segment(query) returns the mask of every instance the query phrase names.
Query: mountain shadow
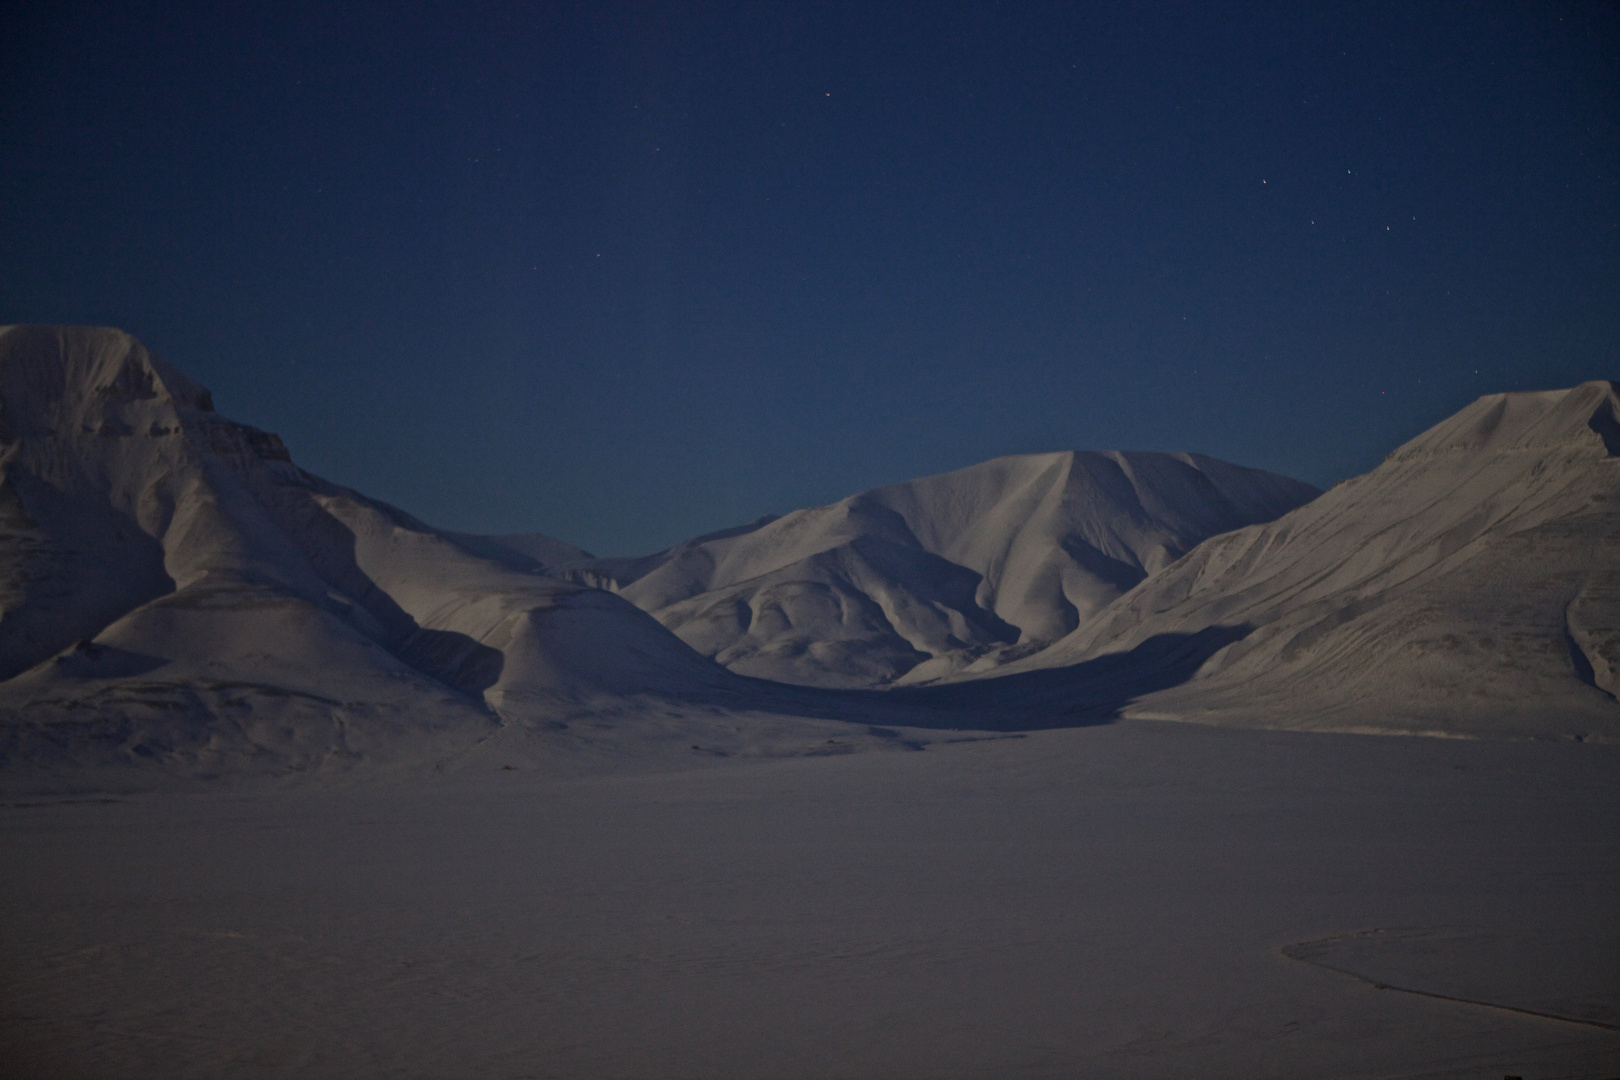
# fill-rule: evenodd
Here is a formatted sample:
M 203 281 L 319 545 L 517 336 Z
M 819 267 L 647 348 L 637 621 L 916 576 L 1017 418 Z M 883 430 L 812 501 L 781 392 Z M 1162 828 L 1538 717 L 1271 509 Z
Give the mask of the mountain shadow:
M 310 477 L 302 483 L 281 482 L 259 489 L 259 502 L 297 548 L 322 580 L 370 615 L 375 625 L 351 618 L 350 623 L 418 671 L 476 699 L 498 681 L 505 661 L 503 653 L 459 632 L 424 628 L 360 566 L 356 534 L 315 497 L 318 480 Z M 398 514 L 408 527 L 418 524 L 412 518 L 368 500 L 367 505 L 392 521 Z M 522 557 L 508 552 L 504 559 L 509 563 Z
M 921 729 L 1020 732 L 1105 724 L 1121 718 L 1123 709 L 1141 696 L 1188 682 L 1216 652 L 1250 635 L 1253 625 L 1210 626 L 1195 633 L 1163 633 L 1148 639 L 1129 651 L 1105 655 L 1066 667 L 1040 670 L 946 685 L 879 690 L 831 690 L 750 680 L 755 692 L 747 696 L 746 706 L 816 718 L 906 726 Z
M 1129 651 L 1109 654 L 1066 667 L 1025 672 L 967 682 L 889 691 L 896 700 L 928 705 L 956 715 L 985 716 L 993 730 L 1028 731 L 1106 723 L 1119 719 L 1124 708 L 1142 696 L 1185 683 L 1218 651 L 1247 636 L 1255 628 L 1246 624 L 1209 626 L 1195 633 L 1164 633 L 1148 638 Z

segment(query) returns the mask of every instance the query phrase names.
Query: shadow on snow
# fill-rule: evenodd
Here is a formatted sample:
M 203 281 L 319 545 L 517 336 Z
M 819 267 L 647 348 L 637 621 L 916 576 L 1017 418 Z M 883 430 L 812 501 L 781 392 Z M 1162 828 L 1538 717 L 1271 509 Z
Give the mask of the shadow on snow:
M 1124 707 L 1147 694 L 1185 683 L 1218 651 L 1248 635 L 1254 627 L 1244 625 L 1212 626 L 1192 634 L 1172 633 L 1156 635 L 1128 651 L 1101 656 L 1066 667 L 1025 672 L 961 683 L 888 690 L 828 690 L 751 680 L 757 693 L 727 704 L 827 719 L 892 724 L 935 730 L 965 729 L 1013 732 L 1095 725 L 1118 720 Z

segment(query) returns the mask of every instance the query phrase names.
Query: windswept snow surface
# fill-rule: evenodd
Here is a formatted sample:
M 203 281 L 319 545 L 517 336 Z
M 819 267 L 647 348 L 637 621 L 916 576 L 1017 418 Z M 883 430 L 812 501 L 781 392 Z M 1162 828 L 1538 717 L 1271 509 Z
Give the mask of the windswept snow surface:
M 1298 481 L 1192 454 L 1065 452 L 1005 457 L 969 468 L 864 492 L 836 503 L 705 536 L 645 558 L 593 560 L 562 568 L 570 577 L 612 589 L 650 613 L 698 651 L 738 673 L 799 685 L 857 687 L 924 681 L 1034 651 L 1066 635 L 1105 605 L 1209 536 L 1272 519 L 1312 499 L 1319 491 Z
M 602 591 L 547 576 L 531 556 L 437 531 L 403 513 L 295 467 L 278 437 L 219 417 L 207 392 L 117 329 L 18 326 L 0 331 L 0 679 L 0 753 L 10 767 L 40 774 L 143 761 L 191 774 L 276 772 L 438 756 L 486 736 L 499 723 L 598 696 L 719 687 L 732 679 L 629 603 Z
M 690 1080 L 1103 1080 L 1435 1078 L 1608 1080 L 1620 1058 L 1620 859 L 1619 747 L 1249 731 L 1132 721 L 905 753 L 739 763 L 680 773 L 556 780 L 508 758 L 425 781 L 246 792 L 226 789 L 0 805 L 0 1072 L 19 1080 L 163 1078 Z
M 1620 404 L 1614 382 L 1591 382 L 1569 390 L 1488 395 L 1395 451 L 1372 473 L 1347 481 L 1278 520 L 1207 540 L 1183 560 L 1151 577 L 1047 651 L 1000 668 L 998 675 L 1081 666 L 1143 646 L 1218 631 L 1234 639 L 1178 685 L 1144 695 L 1125 715 L 1293 728 L 1619 739 L 1620 591 Z

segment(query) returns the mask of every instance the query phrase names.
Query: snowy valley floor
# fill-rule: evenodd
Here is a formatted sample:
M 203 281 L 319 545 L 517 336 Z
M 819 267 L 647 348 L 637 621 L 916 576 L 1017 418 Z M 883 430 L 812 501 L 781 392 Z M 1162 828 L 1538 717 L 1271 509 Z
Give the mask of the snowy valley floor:
M 789 1078 L 1292 1077 L 1600 1077 L 1620 1075 L 1620 747 L 1264 732 L 1130 721 L 998 740 L 784 761 L 729 761 L 681 772 L 560 779 L 487 761 L 439 779 L 332 787 L 17 801 L 0 809 L 0 1072 L 7 1077 L 344 1077 Z

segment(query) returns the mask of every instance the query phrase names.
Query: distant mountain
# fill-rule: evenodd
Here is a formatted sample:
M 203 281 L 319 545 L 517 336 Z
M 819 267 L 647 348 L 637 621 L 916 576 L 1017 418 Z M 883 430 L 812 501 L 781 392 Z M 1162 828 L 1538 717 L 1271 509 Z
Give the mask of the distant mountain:
M 1187 682 L 1141 697 L 1125 714 L 1290 728 L 1620 738 L 1620 440 L 1620 398 L 1613 382 L 1591 382 L 1569 390 L 1488 395 L 1395 451 L 1372 473 L 1347 481 L 1278 520 L 1207 540 L 1181 561 L 1155 574 L 1046 651 L 999 668 L 1001 677 L 1059 667 L 1082 672 L 1103 658 L 1217 633 L 1230 643 L 1209 657 Z
M 933 678 L 1031 652 L 1068 634 L 1104 606 L 1211 535 L 1272 519 L 1320 494 L 1302 482 L 1192 454 L 1068 452 L 1007 457 L 958 471 L 867 491 L 836 503 L 704 536 L 645 558 L 589 560 L 560 565 L 559 573 L 610 589 L 652 614 L 693 648 L 738 673 L 795 684 L 835 687 L 874 686 Z
M 193 770 L 318 767 L 467 740 L 540 701 L 721 685 L 732 679 L 632 605 L 607 593 L 546 575 L 534 556 L 585 553 L 528 538 L 502 546 L 435 530 L 403 512 L 311 475 L 294 465 L 278 437 L 218 416 L 206 391 L 119 330 L 16 325 L 0 329 L 0 681 L 0 757 L 13 763 L 64 754 L 88 761 L 184 759 Z

